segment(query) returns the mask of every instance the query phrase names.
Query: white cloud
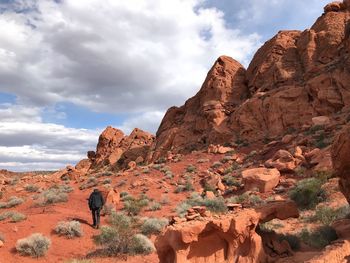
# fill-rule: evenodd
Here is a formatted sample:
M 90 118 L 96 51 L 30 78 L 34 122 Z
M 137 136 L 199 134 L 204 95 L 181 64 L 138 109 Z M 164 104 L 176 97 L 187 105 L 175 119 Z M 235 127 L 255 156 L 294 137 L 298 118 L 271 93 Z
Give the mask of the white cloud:
M 257 47 L 260 37 L 255 34 L 245 36 L 238 30 L 232 30 L 227 27 L 223 18 L 223 13 L 213 8 L 200 8 L 201 0 L 175 0 L 171 1 L 155 0 L 107 1 L 93 0 L 77 0 L 63 1 L 60 5 L 53 1 L 40 0 L 36 1 L 17 1 L 17 6 L 32 7 L 29 3 L 38 3 L 31 11 L 18 13 L 8 10 L 0 16 L 0 25 L 4 30 L 0 37 L 0 76 L 3 81 L 0 85 L 0 90 L 16 93 L 20 102 L 40 106 L 66 101 L 86 106 L 93 110 L 116 113 L 125 113 L 164 110 L 174 104 L 180 104 L 198 90 L 210 66 L 220 54 L 231 55 L 247 65 L 249 56 Z

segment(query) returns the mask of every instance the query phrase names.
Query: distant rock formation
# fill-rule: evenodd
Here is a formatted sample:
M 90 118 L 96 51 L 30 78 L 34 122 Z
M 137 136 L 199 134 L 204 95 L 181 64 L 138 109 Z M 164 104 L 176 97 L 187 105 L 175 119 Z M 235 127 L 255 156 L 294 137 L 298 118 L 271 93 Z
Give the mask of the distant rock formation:
M 154 136 L 149 133 L 136 128 L 132 132 L 129 136 L 125 136 L 121 130 L 108 126 L 101 134 L 97 145 L 96 152 L 90 151 L 88 153 L 88 157 L 91 163 L 90 169 L 98 168 L 106 165 L 110 165 L 112 166 L 118 164 L 121 168 L 126 168 L 128 164 L 132 161 L 140 163 L 144 161 L 149 151 L 150 147 L 154 141 Z
M 247 70 L 235 60 L 226 56 L 222 56 L 215 62 L 199 92 L 180 107 L 173 107 L 168 110 L 156 134 L 156 141 L 152 148 L 153 154 L 148 159 L 153 160 L 165 155 L 168 151 L 185 153 L 193 150 L 205 149 L 211 144 L 228 144 L 238 140 L 252 141 L 282 136 L 287 129 L 299 129 L 304 125 L 313 125 L 312 119 L 319 116 L 327 116 L 331 121 L 333 114 L 350 110 L 350 41 L 349 37 L 350 1 L 341 2 L 335 2 L 325 6 L 325 12 L 315 23 L 311 28 L 304 31 L 281 31 L 258 50 Z

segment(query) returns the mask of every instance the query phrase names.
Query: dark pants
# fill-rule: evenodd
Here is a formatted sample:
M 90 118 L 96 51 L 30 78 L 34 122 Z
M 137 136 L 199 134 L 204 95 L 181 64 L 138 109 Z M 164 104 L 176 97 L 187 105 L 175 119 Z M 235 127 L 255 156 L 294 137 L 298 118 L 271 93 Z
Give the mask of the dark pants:
M 100 224 L 100 212 L 101 208 L 96 208 L 98 209 L 93 209 L 91 210 L 93 222 L 93 226 L 99 226 Z

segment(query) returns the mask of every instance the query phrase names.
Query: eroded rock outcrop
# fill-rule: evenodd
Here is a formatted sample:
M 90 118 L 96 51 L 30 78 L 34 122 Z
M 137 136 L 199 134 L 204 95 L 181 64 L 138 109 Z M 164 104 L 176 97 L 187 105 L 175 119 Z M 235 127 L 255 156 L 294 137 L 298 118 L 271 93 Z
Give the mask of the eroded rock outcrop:
M 222 144 L 241 139 L 251 141 L 283 135 L 288 128 L 300 129 L 305 125 L 312 125 L 313 121 L 322 119 L 332 121 L 332 114 L 350 109 L 350 56 L 348 52 L 350 45 L 348 25 L 350 17 L 349 5 L 348 1 L 331 3 L 325 7 L 325 12 L 315 23 L 311 28 L 304 31 L 281 31 L 273 38 L 265 43 L 256 53 L 247 70 L 233 59 L 225 56 L 220 57 L 209 72 L 207 77 L 200 91 L 180 108 L 174 107 L 169 109 L 162 122 L 157 133 L 157 138 L 153 149 L 155 153 L 151 159 L 156 159 L 170 150 L 174 152 L 188 152 L 194 149 L 206 148 L 210 144 Z
M 332 157 L 334 170 L 336 174 L 340 179 L 339 182 L 340 188 L 350 204 L 350 125 L 347 125 L 336 137 L 332 146 Z
M 242 209 L 238 207 L 232 212 L 228 214 L 214 217 L 201 216 L 199 211 L 195 218 L 201 217 L 201 220 L 195 220 L 191 217 L 188 221 L 174 221 L 179 223 L 168 226 L 166 230 L 157 238 L 155 243 L 160 263 L 181 263 L 232 262 L 246 263 L 267 262 L 269 256 L 265 251 L 261 236 L 256 233 L 256 229 L 259 223 L 268 221 L 274 218 L 278 218 L 282 220 L 291 217 L 298 217 L 299 213 L 295 203 L 291 201 L 279 201 L 263 206 L 256 210 L 250 209 Z M 271 245 L 275 246 L 274 253 L 278 250 L 284 255 L 290 251 L 284 245 L 276 241 Z
M 158 237 L 155 244 L 157 251 L 160 263 L 176 263 L 227 262 L 238 262 L 246 263 L 263 262 L 267 259 L 263 249 L 261 237 L 254 231 L 259 221 L 258 214 L 252 210 L 245 210 L 244 213 L 240 211 L 230 215 L 222 216 L 216 219 L 212 218 L 207 218 L 202 221 L 191 221 L 173 225 L 168 227 L 163 235 Z
M 122 131 L 112 127 L 108 126 L 101 134 L 97 145 L 96 152 L 90 151 L 88 153 L 88 157 L 91 162 L 91 168 L 95 168 L 106 165 L 114 165 L 118 163 L 123 168 L 127 167 L 129 162 L 138 160 L 139 161 L 145 159 L 149 151 L 150 147 L 154 141 L 154 136 L 149 133 L 136 128 L 132 132 L 129 136 L 124 135 Z

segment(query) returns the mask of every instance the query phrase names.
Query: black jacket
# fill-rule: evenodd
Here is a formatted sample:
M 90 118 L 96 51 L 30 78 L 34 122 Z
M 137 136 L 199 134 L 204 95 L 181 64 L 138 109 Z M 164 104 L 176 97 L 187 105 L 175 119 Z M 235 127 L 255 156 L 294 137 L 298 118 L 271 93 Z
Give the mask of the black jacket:
M 105 201 L 104 200 L 102 195 L 99 191 L 95 189 L 91 194 L 88 200 L 89 208 L 90 210 L 94 210 L 99 209 L 103 207 Z

